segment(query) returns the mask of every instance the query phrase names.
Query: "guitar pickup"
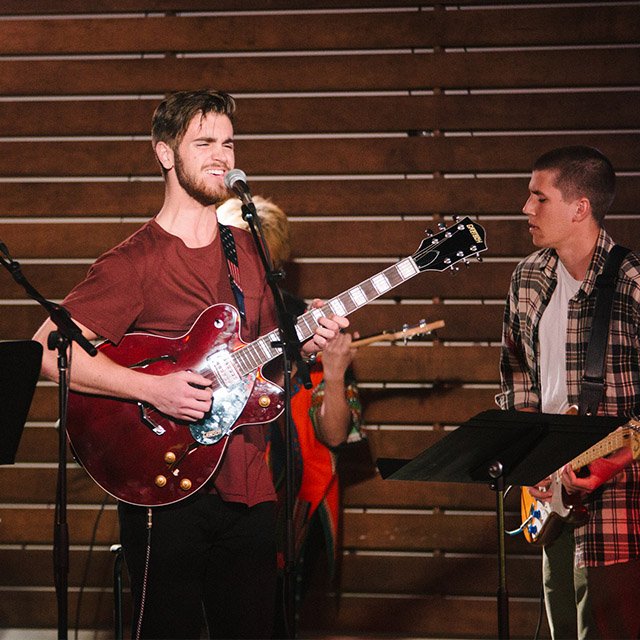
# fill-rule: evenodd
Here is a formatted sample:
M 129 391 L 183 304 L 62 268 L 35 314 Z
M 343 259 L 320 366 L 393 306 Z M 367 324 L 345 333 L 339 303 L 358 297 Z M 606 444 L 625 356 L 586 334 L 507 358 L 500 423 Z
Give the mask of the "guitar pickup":
M 239 382 L 242 378 L 235 366 L 233 360 L 231 353 L 225 350 L 220 350 L 207 357 L 207 363 L 212 372 L 216 375 L 218 380 L 220 380 L 225 387 L 230 387 Z

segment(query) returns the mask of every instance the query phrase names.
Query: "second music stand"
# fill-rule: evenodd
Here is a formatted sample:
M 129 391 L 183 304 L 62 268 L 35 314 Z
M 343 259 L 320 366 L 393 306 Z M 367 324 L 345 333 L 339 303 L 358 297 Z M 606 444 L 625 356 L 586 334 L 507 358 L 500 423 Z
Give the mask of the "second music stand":
M 499 574 L 498 603 L 498 638 L 509 638 L 508 599 L 506 584 L 504 533 L 504 488 L 506 484 L 533 486 L 540 481 L 589 448 L 619 426 L 627 422 L 624 418 L 596 417 L 490 410 L 478 414 L 412 460 L 378 458 L 377 465 L 382 477 L 386 479 L 489 484 L 496 493 L 496 510 L 498 522 L 498 552 Z
M 2 409 L 0 413 L 0 465 L 7 465 L 14 464 L 17 451 L 40 372 L 43 350 L 41 344 L 35 341 L 27 340 L 23 341 L 8 341 L 0 342 L 0 405 Z

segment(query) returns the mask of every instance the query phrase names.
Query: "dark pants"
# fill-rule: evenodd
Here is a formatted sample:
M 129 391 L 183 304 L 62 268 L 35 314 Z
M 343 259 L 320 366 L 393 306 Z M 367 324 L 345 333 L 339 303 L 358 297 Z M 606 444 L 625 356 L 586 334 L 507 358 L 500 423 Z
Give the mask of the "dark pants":
M 593 614 L 598 629 L 599 637 L 603 639 L 615 639 L 634 640 L 640 638 L 640 605 L 638 598 L 640 591 L 640 560 L 632 560 L 628 562 L 605 566 L 589 567 L 587 571 Z
M 133 638 L 137 637 L 141 605 L 142 609 L 141 639 L 196 639 L 201 637 L 205 618 L 211 638 L 271 638 L 276 579 L 275 503 L 265 502 L 250 508 L 245 505 L 225 502 L 215 495 L 200 493 L 192 499 L 165 507 L 153 508 L 148 576 L 145 582 L 145 566 L 148 540 L 147 509 L 122 503 L 118 505 L 122 544 L 129 573 L 134 604 Z

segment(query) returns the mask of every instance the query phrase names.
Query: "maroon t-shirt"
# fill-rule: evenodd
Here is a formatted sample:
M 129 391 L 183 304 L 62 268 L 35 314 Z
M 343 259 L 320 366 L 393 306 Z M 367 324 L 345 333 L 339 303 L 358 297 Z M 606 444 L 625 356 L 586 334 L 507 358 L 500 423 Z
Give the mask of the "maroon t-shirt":
M 180 336 L 187 332 L 204 309 L 215 303 L 236 304 L 229 282 L 227 264 L 219 236 L 207 247 L 188 248 L 180 238 L 167 232 L 154 220 L 150 220 L 126 240 L 100 257 L 90 269 L 87 278 L 73 289 L 63 302 L 73 318 L 99 335 L 117 345 L 125 333 L 136 331 L 172 337 Z M 239 428 L 230 435 L 225 454 L 213 478 L 213 488 L 225 500 L 253 505 L 276 498 L 269 470 L 265 462 L 266 428 L 260 424 Z M 240 271 L 239 283 L 243 290 L 247 321 L 242 321 L 241 338 L 249 342 L 272 330 L 276 325 L 272 295 L 266 283 L 264 272 L 250 234 L 233 228 Z

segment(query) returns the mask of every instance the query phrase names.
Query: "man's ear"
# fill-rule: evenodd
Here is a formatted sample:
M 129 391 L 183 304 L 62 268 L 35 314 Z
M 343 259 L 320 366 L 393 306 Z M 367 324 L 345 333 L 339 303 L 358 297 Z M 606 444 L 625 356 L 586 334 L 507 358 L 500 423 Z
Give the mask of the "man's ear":
M 155 150 L 156 156 L 159 162 L 163 168 L 167 171 L 174 167 L 174 153 L 172 149 L 163 141 L 159 141 L 156 145 Z
M 580 197 L 576 202 L 576 211 L 573 218 L 575 221 L 579 222 L 592 215 L 591 203 L 587 197 Z

